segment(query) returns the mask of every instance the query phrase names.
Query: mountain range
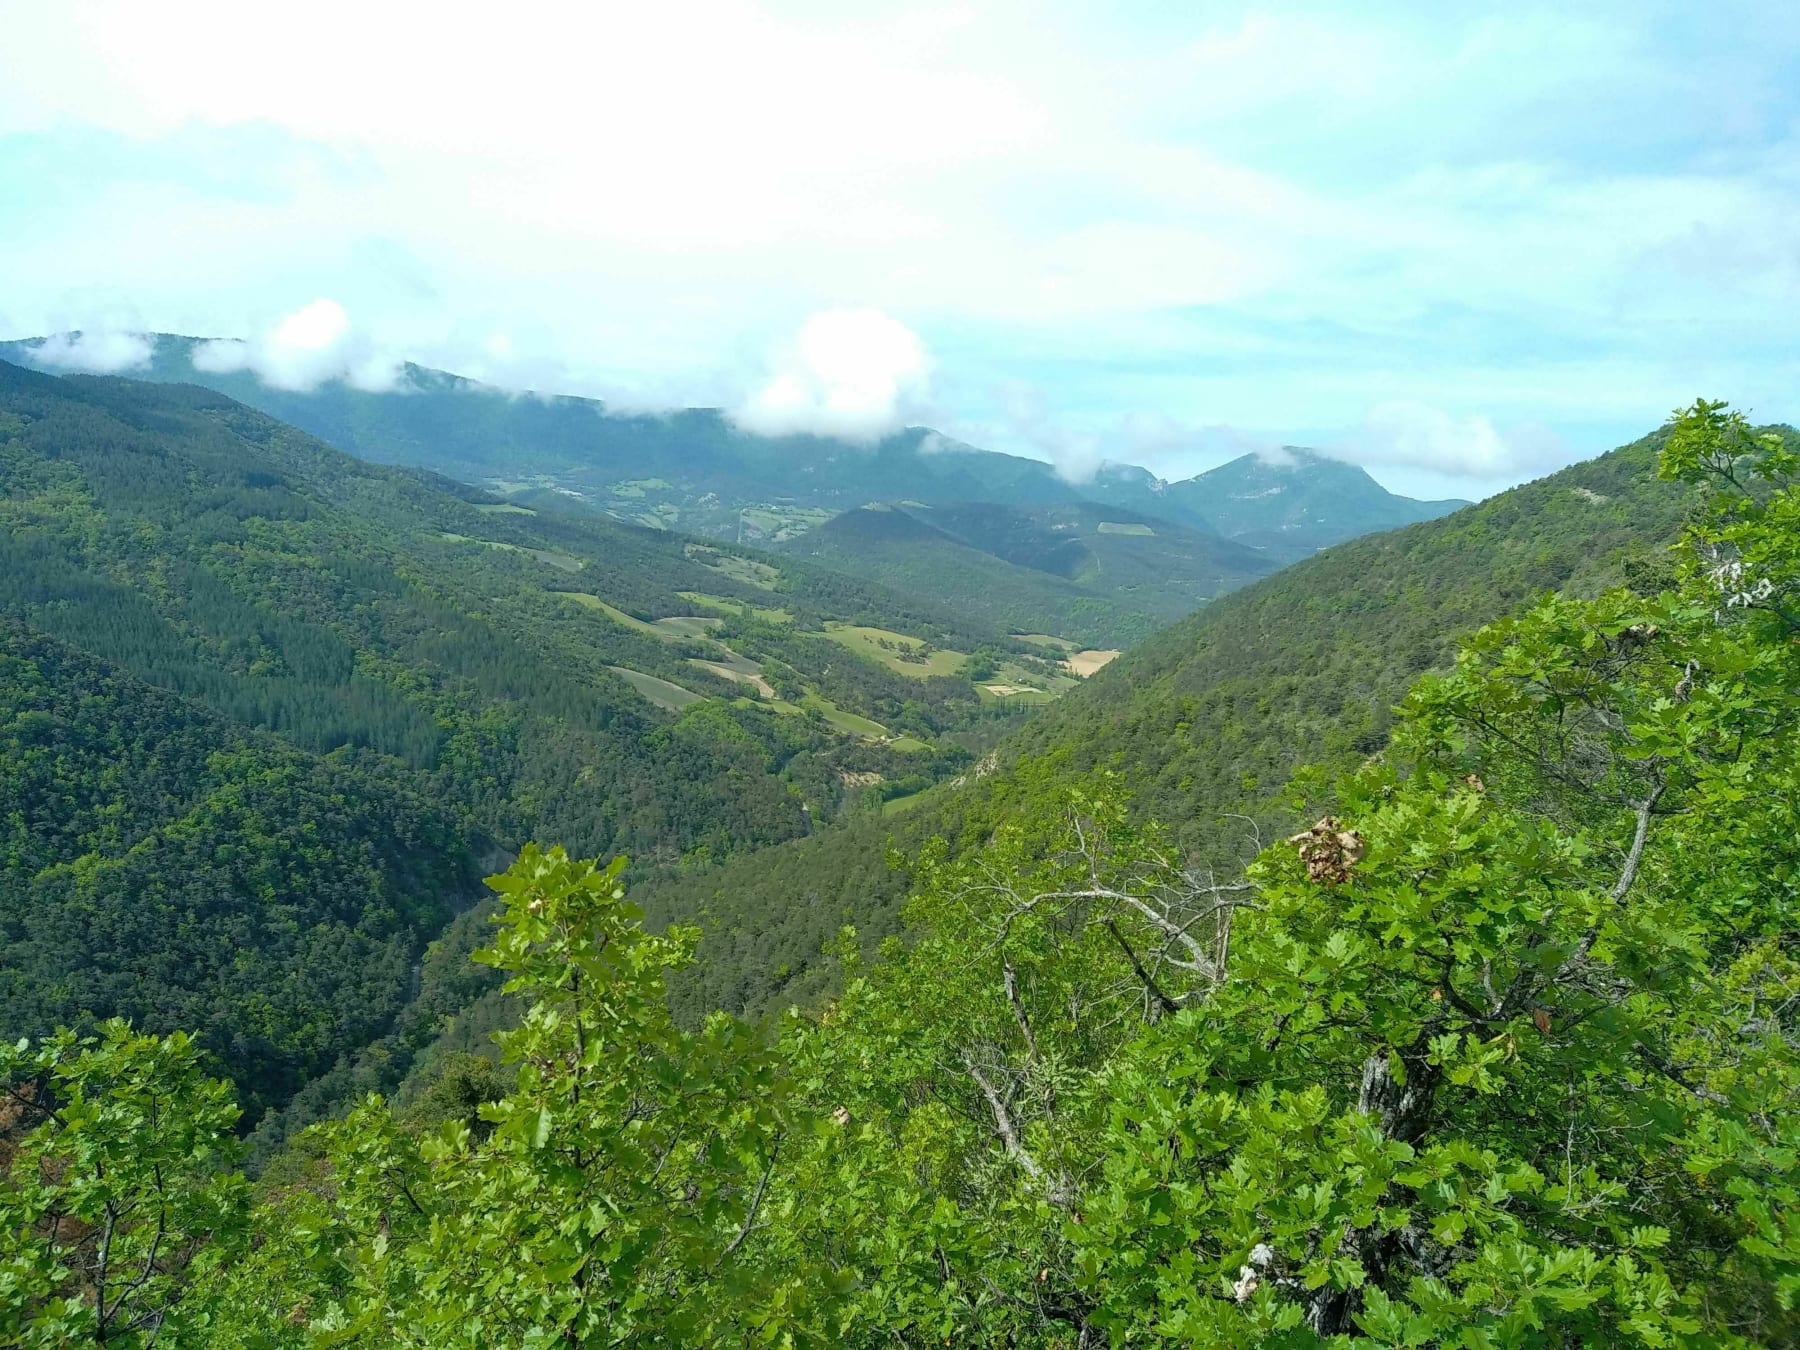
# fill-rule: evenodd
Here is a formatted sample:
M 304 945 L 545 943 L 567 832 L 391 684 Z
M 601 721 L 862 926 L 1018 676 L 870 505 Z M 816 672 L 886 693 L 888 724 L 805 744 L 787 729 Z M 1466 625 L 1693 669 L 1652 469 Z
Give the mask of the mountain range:
M 1301 449 L 1248 454 L 1196 477 L 1170 483 L 1132 465 L 1109 465 L 1087 482 L 1070 482 L 1042 461 L 978 449 L 918 426 L 867 444 L 811 435 L 759 436 L 742 431 L 717 409 L 693 408 L 657 415 L 620 415 L 585 397 L 516 395 L 438 370 L 406 364 L 391 389 L 371 390 L 333 379 L 304 390 L 276 388 L 248 370 L 210 371 L 194 364 L 203 339 L 159 333 L 146 366 L 126 374 L 151 381 L 193 383 L 217 390 L 365 459 L 425 468 L 513 495 L 558 491 L 623 519 L 741 542 L 777 542 L 803 532 L 832 515 L 873 502 L 943 505 L 974 503 L 1030 508 L 1087 501 L 1119 507 L 1263 550 L 1273 567 L 1361 533 L 1443 515 L 1466 502 L 1419 502 L 1390 493 L 1360 468 Z M 38 368 L 43 338 L 0 343 L 0 358 Z

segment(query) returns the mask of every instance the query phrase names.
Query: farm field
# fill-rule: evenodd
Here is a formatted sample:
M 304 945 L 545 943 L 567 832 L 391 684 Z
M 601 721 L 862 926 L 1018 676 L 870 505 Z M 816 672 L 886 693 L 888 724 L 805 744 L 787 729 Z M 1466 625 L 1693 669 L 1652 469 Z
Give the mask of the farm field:
M 550 550 L 530 548 L 504 541 L 481 539 L 453 532 L 441 531 L 438 537 L 447 542 L 480 544 L 489 548 L 523 553 L 559 570 L 571 573 L 579 572 L 583 566 L 582 560 L 571 555 Z
M 1072 673 L 1083 678 L 1093 675 L 1121 654 L 1118 650 L 1087 649 L 1071 654 L 1064 663 Z
M 710 636 L 710 630 L 722 625 L 723 619 L 712 616 L 670 616 L 651 621 L 653 627 L 660 633 L 675 639 L 687 639 L 706 638 Z
M 713 609 L 734 615 L 741 613 L 743 602 L 699 592 L 683 591 L 676 593 L 683 599 L 703 608 Z M 793 614 L 786 609 L 763 606 L 752 606 L 752 614 L 758 621 L 784 624 L 793 623 Z
M 757 689 L 765 699 L 774 700 L 777 696 L 774 689 L 760 673 L 760 667 L 740 657 L 730 662 L 689 657 L 689 664 L 709 670 L 723 678 L 749 685 Z
M 878 662 L 896 673 L 920 679 L 954 675 L 960 671 L 966 660 L 966 654 L 946 649 L 933 649 L 921 659 L 906 659 L 907 655 L 921 652 L 927 645 L 919 639 L 885 629 L 827 622 L 824 635 L 855 653 Z
M 799 701 L 801 707 L 818 711 L 831 726 L 845 733 L 873 740 L 885 740 L 889 735 L 888 729 L 875 721 L 844 710 L 830 700 L 815 693 L 808 693 Z
M 579 592 L 558 592 L 564 597 L 585 607 L 597 610 L 621 625 L 647 635 L 667 639 L 671 636 L 649 622 L 635 617 L 609 604 L 592 594 Z
M 703 696 L 664 679 L 624 667 L 608 666 L 609 670 L 621 677 L 651 703 L 671 711 L 679 711 L 694 703 L 703 701 Z
M 688 544 L 685 551 L 690 559 L 727 578 L 765 590 L 773 590 L 781 578 L 778 569 L 768 564 L 719 551 L 703 545 Z

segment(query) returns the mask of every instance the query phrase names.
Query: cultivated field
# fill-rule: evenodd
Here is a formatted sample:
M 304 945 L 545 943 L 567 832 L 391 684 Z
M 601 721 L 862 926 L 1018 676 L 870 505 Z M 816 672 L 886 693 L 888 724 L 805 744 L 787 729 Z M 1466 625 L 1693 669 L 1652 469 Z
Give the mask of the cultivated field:
M 897 673 L 917 678 L 954 675 L 961 669 L 966 659 L 965 653 L 942 649 L 933 649 L 918 659 L 927 645 L 919 639 L 877 628 L 828 623 L 825 635 L 857 654 L 881 663 Z

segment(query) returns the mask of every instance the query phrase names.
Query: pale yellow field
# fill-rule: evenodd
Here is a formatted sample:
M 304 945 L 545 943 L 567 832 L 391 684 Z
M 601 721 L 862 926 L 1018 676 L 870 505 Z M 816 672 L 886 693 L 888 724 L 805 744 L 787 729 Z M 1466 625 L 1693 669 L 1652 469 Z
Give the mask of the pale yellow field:
M 1088 649 L 1071 654 L 1064 663 L 1071 673 L 1083 678 L 1093 675 L 1120 655 L 1119 650 Z

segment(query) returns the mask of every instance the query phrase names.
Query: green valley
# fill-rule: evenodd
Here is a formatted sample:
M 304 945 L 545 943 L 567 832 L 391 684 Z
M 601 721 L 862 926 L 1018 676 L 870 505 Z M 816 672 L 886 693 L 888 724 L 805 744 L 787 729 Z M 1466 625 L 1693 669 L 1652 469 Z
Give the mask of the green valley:
M 425 472 L 367 466 L 209 391 L 113 380 L 51 378 L 0 364 L 0 616 L 13 643 L 8 773 L 4 968 L 0 1012 L 21 1033 L 119 1012 L 196 1030 L 238 1080 L 254 1118 L 386 1034 L 408 996 L 409 964 L 470 897 L 469 878 L 534 837 L 566 839 L 593 853 L 628 852 L 647 875 L 704 867 L 739 850 L 803 836 L 889 782 L 943 782 L 1029 709 L 1000 705 L 961 670 L 967 652 L 1043 666 L 1028 643 L 858 580 L 550 506 L 527 510 Z M 126 777 L 101 771 L 99 746 L 120 746 Z M 236 1016 L 247 1000 L 267 1005 L 251 1025 Z M 313 896 L 288 919 L 265 908 Z M 130 722 L 82 721 L 102 707 Z M 395 1082 L 411 1049 L 389 1056 Z

